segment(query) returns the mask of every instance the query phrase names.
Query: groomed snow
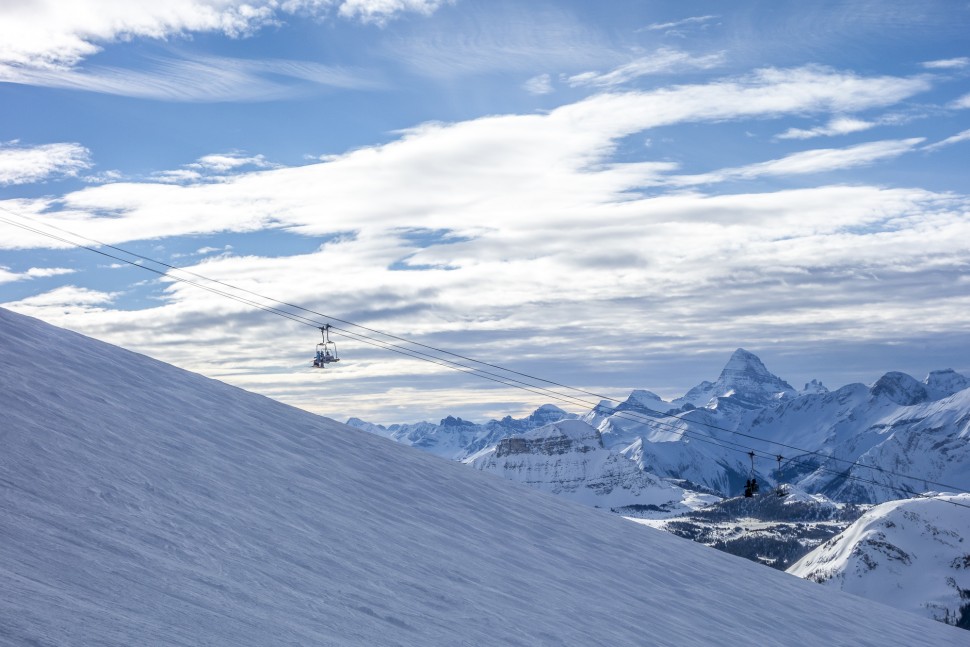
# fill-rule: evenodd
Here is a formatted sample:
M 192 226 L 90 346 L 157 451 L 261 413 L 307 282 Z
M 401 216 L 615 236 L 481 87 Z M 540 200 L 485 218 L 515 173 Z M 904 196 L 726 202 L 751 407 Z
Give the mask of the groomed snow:
M 537 492 L 210 380 L 0 309 L 0 643 L 12 645 L 552 645 L 892 645 L 967 645 L 965 632 L 816 585 L 636 524 Z

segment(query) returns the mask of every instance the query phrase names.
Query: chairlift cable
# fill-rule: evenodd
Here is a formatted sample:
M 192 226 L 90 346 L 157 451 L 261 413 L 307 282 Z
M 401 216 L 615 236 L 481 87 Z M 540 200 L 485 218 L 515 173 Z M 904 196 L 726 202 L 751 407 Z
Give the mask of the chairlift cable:
M 45 225 L 76 237 L 185 274 L 272 302 L 337 321 L 407 343 L 510 373 L 612 402 L 623 402 L 620 400 L 471 358 L 429 345 L 413 341 L 279 300 L 136 253 L 77 234 L 53 225 Z M 524 382 L 422 352 L 333 326 L 343 335 L 369 345 L 456 370 L 545 397 L 553 397 L 561 402 L 595 408 L 600 405 L 574 396 L 568 396 L 544 387 Z M 146 270 L 175 281 L 183 282 L 219 295 L 305 325 L 320 328 L 320 322 L 301 315 L 270 306 L 193 281 L 104 251 L 0 216 L 1 222 Z M 970 493 L 962 488 L 948 484 L 898 473 L 881 467 L 829 456 L 823 453 L 759 437 L 705 422 L 688 420 L 684 422 L 794 450 L 802 454 L 818 456 L 827 461 L 835 461 L 880 472 L 892 476 L 938 486 L 962 493 Z M 732 451 L 743 452 L 747 450 L 767 456 L 771 454 L 742 444 L 701 435 L 691 430 L 677 427 L 656 417 L 683 419 L 671 413 L 655 412 L 656 416 L 648 416 L 632 411 L 621 411 L 612 414 L 636 422 L 653 424 L 673 433 Z M 798 460 L 798 465 L 806 465 L 819 471 L 840 475 L 844 478 L 896 489 L 880 482 Z M 29 219 L 0 205 L 0 209 L 25 220 Z

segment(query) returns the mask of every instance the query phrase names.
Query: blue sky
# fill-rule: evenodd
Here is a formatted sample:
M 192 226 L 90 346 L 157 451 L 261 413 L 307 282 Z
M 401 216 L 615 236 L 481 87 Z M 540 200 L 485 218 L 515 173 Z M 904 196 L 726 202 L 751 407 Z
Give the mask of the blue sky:
M 674 398 L 702 379 L 713 379 L 736 347 L 748 348 L 796 387 L 815 377 L 834 387 L 901 369 L 919 378 L 939 367 L 970 373 L 970 200 L 967 179 L 970 144 L 970 2 L 478 2 L 470 0 L 174 0 L 0 3 L 0 216 L 69 238 L 72 232 L 290 303 L 496 364 L 617 397 L 640 387 Z M 0 304 L 338 419 L 354 415 L 377 422 L 405 422 L 453 414 L 478 420 L 528 411 L 549 399 L 469 377 L 334 335 L 344 359 L 332 372 L 307 368 L 318 333 L 309 327 L 0 222 Z

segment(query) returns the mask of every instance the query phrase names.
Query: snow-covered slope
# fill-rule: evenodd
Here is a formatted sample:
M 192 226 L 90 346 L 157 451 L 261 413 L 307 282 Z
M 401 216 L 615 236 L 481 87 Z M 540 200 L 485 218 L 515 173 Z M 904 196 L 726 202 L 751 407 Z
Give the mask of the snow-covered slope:
M 966 633 L 821 587 L 570 502 L 563 501 L 140 356 L 0 309 L 0 645 L 260 645 L 668 645 L 752 644 L 965 645 Z
M 788 572 L 817 582 L 941 621 L 970 628 L 970 542 L 964 540 L 970 537 L 970 495 L 938 495 L 934 497 L 884 503 L 872 509 L 843 532 L 820 546 L 790 567 Z

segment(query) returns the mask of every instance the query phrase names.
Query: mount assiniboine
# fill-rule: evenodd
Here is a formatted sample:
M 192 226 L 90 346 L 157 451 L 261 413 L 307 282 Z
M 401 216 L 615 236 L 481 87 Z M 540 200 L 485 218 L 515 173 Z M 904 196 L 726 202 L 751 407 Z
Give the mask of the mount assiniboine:
M 432 645 L 753 644 L 954 645 L 966 643 L 963 632 L 732 557 L 609 514 L 509 483 L 335 422 L 8 311 L 0 310 L 0 580 L 0 645 Z

